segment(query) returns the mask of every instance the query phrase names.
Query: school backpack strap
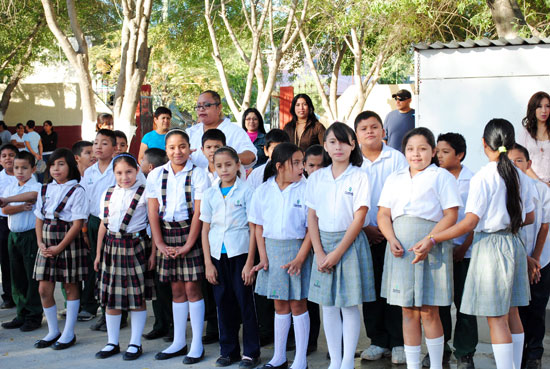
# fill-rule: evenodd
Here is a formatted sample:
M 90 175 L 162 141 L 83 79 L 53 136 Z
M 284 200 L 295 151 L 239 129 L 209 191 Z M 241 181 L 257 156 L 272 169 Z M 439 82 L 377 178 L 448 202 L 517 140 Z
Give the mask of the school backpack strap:
M 106 228 L 107 228 L 108 224 L 109 210 L 109 205 L 111 197 L 115 187 L 111 185 L 107 190 L 104 200 L 104 210 L 103 219 L 102 221 Z
M 78 184 L 76 184 L 69 190 L 55 210 L 54 213 L 54 218 L 59 220 L 61 211 L 64 209 L 68 201 L 71 196 L 76 190 L 77 188 L 82 187 Z
M 124 233 L 130 222 L 136 209 L 139 202 L 144 192 L 145 188 L 145 186 L 141 185 L 137 190 L 125 215 L 119 230 L 120 233 Z
M 164 167 L 163 172 L 161 184 L 161 193 L 162 203 L 160 206 L 159 215 L 160 219 L 163 219 L 165 214 L 166 209 L 167 185 L 168 177 L 169 173 L 167 169 L 165 168 Z

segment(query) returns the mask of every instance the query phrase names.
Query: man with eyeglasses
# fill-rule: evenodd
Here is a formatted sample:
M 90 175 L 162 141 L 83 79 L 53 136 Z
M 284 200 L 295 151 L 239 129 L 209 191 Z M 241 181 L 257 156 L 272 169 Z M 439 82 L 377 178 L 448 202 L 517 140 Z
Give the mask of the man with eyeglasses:
M 220 130 L 225 134 L 227 146 L 234 148 L 238 154 L 242 165 L 246 168 L 253 166 L 256 161 L 256 155 L 257 151 L 247 134 L 240 126 L 231 122 L 230 119 L 223 116 L 221 100 L 220 95 L 214 91 L 209 90 L 201 93 L 197 101 L 195 108 L 197 115 L 198 123 L 187 129 L 190 140 L 191 149 L 197 150 L 192 153 L 191 158 L 194 164 L 199 167 L 204 168 L 208 168 L 208 160 L 204 155 L 201 149 L 202 145 L 202 137 L 204 132 L 210 129 L 216 128 Z
M 384 127 L 386 131 L 386 139 L 387 145 L 397 150 L 402 151 L 402 147 L 401 146 L 403 138 L 408 131 L 415 128 L 415 110 L 410 107 L 412 95 L 410 91 L 402 89 L 391 96 L 396 102 L 397 109 L 391 112 L 387 115 L 384 123 Z

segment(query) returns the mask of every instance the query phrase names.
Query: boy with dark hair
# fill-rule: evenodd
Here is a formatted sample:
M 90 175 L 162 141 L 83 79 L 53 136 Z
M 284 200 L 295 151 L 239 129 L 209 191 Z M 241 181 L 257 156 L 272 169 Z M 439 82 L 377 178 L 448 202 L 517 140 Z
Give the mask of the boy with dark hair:
M 276 146 L 284 142 L 290 142 L 290 138 L 286 132 L 280 129 L 272 129 L 266 134 L 265 138 L 266 142 L 264 148 L 264 154 L 268 157 L 268 161 L 264 164 L 254 169 L 249 175 L 247 179 L 248 185 L 255 189 L 263 183 L 263 179 L 265 168 Z
M 26 126 L 27 132 L 24 137 L 24 143 L 27 150 L 34 156 L 37 161 L 42 159 L 43 148 L 40 135 L 35 131 L 35 122 L 32 120 L 28 120 Z
M 141 163 L 141 169 L 143 173 L 147 176 L 150 171 L 157 167 L 165 164 L 168 160 L 166 153 L 164 150 L 156 148 L 150 148 L 145 151 L 143 159 Z
M 8 226 L 10 230 L 8 244 L 12 285 L 12 294 L 17 310 L 17 315 L 11 322 L 3 323 L 2 327 L 6 329 L 13 329 L 18 328 L 25 332 L 36 330 L 40 327 L 42 319 L 42 308 L 37 281 L 33 279 L 33 275 L 35 260 L 38 249 L 35 228 L 36 219 L 33 213 L 37 196 L 41 186 L 34 177 L 36 158 L 28 151 L 21 151 L 15 155 L 13 170 L 17 180 L 17 185 L 12 185 L 4 189 L 2 203 L 12 203 L 3 208 L 3 212 L 8 215 Z M 24 196 L 27 202 L 13 202 L 12 196 Z
M 114 132 L 116 139 L 116 146 L 114 154 L 114 156 L 118 155 L 122 153 L 127 152 L 128 148 L 128 142 L 127 137 L 124 132 L 123 132 L 119 130 L 115 130 Z
M 221 130 L 217 129 L 210 129 L 203 133 L 202 140 L 202 144 L 201 149 L 204 155 L 208 160 L 209 164 L 206 170 L 212 185 L 213 185 L 215 180 L 218 176 L 215 169 L 213 160 L 216 150 L 226 145 L 226 139 L 225 135 Z
M 84 175 L 84 171 L 96 162 L 96 159 L 93 154 L 93 146 L 92 142 L 88 141 L 77 141 L 72 147 L 72 152 L 75 157 L 81 177 Z
M 2 298 L 3 302 L 0 308 L 3 309 L 9 309 L 15 306 L 12 296 L 11 287 L 11 279 L 8 246 L 9 231 L 7 215 L 0 209 L 0 271 L 2 275 L 2 283 L 3 291 Z M 0 147 L 0 165 L 4 168 L 0 173 L 0 188 L 5 189 L 17 182 L 13 174 L 13 167 L 15 157 L 19 151 L 14 145 L 9 143 Z
M 324 157 L 324 150 L 323 146 L 315 144 L 309 147 L 306 151 L 304 155 L 304 174 L 307 178 L 314 172 L 319 169 L 323 167 Z

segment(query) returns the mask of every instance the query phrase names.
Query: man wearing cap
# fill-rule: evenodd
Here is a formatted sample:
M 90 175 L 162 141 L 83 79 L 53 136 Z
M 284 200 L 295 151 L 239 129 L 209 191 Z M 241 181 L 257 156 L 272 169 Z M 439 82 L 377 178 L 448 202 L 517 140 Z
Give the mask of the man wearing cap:
M 415 128 L 415 110 L 410 107 L 412 97 L 410 91 L 402 89 L 396 93 L 391 95 L 394 100 L 395 98 L 397 109 L 392 111 L 387 115 L 384 123 L 384 127 L 386 131 L 386 135 L 387 145 L 397 150 L 402 151 L 402 139 L 408 131 Z

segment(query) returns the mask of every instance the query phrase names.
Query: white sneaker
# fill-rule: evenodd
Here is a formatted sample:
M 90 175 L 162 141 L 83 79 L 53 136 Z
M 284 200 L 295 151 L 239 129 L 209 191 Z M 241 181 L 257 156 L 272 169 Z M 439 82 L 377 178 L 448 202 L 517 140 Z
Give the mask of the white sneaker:
M 391 352 L 391 362 L 394 364 L 404 364 L 406 363 L 406 359 L 404 350 L 404 346 L 397 346 L 393 348 Z
M 381 359 L 383 356 L 388 357 L 390 354 L 390 350 L 386 348 L 384 348 L 374 345 L 370 345 L 368 348 L 361 353 L 361 359 L 366 360 L 370 360 L 372 361 Z

